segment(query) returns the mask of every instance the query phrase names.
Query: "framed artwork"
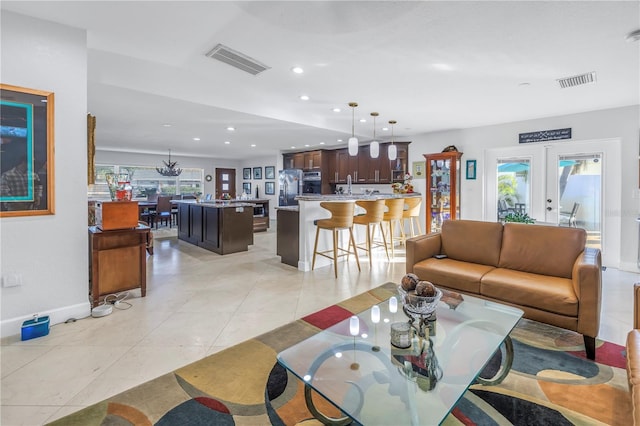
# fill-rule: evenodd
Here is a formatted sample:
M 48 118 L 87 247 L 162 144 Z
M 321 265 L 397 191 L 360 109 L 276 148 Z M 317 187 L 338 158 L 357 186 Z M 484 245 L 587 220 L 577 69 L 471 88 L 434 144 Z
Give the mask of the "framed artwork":
M 252 179 L 251 178 L 251 168 L 243 168 L 243 179 L 248 180 Z
M 265 169 L 265 179 L 275 179 L 275 166 L 266 166 Z
M 2 151 L 0 158 L 0 217 L 43 215 L 54 214 L 54 93 L 52 92 L 0 84 L 0 144 Z
M 268 195 L 274 195 L 275 193 L 275 182 L 265 182 L 265 194 Z
M 412 174 L 414 179 L 425 179 L 426 175 L 426 163 L 425 161 L 421 161 L 419 162 L 413 162 L 412 165 Z
M 245 193 L 249 195 L 251 194 L 251 183 L 249 182 L 244 182 L 243 185 L 243 193 Z
M 467 160 L 466 163 L 466 179 L 471 180 L 475 180 L 476 178 L 476 160 Z
M 253 179 L 262 179 L 262 167 L 254 167 L 253 170 Z

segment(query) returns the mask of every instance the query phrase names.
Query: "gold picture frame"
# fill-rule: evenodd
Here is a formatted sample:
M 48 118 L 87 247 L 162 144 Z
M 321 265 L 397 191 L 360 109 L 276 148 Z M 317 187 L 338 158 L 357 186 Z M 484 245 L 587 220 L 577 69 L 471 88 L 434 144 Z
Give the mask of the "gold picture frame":
M 426 177 L 426 163 L 427 162 L 423 161 L 412 162 L 412 174 L 414 179 L 425 179 Z
M 0 83 L 0 129 L 1 147 L 0 162 L 0 217 L 8 217 L 46 215 L 54 214 L 54 187 L 54 93 L 46 91 L 21 87 Z

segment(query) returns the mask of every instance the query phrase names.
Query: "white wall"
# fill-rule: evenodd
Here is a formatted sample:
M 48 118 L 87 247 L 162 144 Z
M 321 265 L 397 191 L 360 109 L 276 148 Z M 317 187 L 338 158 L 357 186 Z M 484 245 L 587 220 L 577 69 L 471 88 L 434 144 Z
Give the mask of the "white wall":
M 605 210 L 605 215 L 611 215 L 620 217 L 621 227 L 620 265 L 614 265 L 629 271 L 637 271 L 638 237 L 638 224 L 636 220 L 640 211 L 640 192 L 638 188 L 638 167 L 640 132 L 640 105 L 568 115 L 481 127 L 425 134 L 414 137 L 410 147 L 410 163 L 417 161 L 424 161 L 422 154 L 439 152 L 448 145 L 454 145 L 465 154 L 462 156 L 463 168 L 466 160 L 477 159 L 477 180 L 466 180 L 463 173 L 461 196 L 461 216 L 465 219 L 482 220 L 484 193 L 483 183 L 483 155 L 486 149 L 518 146 L 518 134 L 531 131 L 564 128 L 572 128 L 572 141 L 546 142 L 556 144 L 569 144 L 573 142 L 611 138 L 619 138 L 621 142 L 621 210 Z M 425 180 L 419 180 L 416 186 L 417 191 L 425 193 Z M 605 187 L 605 191 L 614 189 Z
M 256 185 L 258 185 L 260 198 L 269 200 L 269 215 L 270 221 L 274 221 L 277 217 L 275 208 L 278 206 L 278 173 L 282 168 L 283 159 L 281 154 L 276 155 L 261 157 L 243 161 L 236 175 L 239 183 L 237 187 L 238 191 L 242 191 L 242 182 L 251 182 L 252 194 L 255 198 L 256 190 Z M 252 179 L 248 180 L 243 180 L 242 169 L 245 168 L 252 168 L 254 167 L 262 167 L 263 179 L 259 180 Z M 270 181 L 275 182 L 275 195 L 265 195 L 265 182 Z M 265 166 L 275 166 L 275 179 L 265 179 Z M 272 222 L 270 226 L 274 226 Z
M 1 336 L 19 334 L 22 322 L 34 314 L 49 315 L 52 324 L 74 317 L 89 315 L 88 284 L 88 243 L 86 189 L 86 164 L 87 62 L 86 35 L 84 31 L 3 11 L 1 18 L 1 65 L 0 74 L 2 83 L 54 92 L 55 96 L 55 164 L 55 215 L 0 219 L 0 268 L 2 274 L 18 273 L 23 275 L 23 286 L 0 289 L 1 307 Z

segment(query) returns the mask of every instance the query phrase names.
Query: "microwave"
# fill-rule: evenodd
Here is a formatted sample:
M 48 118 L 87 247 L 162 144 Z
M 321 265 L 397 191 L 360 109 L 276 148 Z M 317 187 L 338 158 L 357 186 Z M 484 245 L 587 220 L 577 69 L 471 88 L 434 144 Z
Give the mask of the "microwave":
M 306 181 L 321 181 L 321 172 L 319 171 L 306 171 L 308 172 L 303 172 L 303 182 Z

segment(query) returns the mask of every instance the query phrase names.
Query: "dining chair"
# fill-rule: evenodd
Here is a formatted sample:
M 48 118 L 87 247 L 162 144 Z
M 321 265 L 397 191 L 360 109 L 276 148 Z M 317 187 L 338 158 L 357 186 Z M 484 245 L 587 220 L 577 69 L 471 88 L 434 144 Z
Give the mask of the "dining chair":
M 171 196 L 159 196 L 158 198 L 156 210 L 153 219 L 155 223 L 155 228 L 158 229 L 158 222 L 163 222 L 171 228 L 172 220 L 172 213 Z

